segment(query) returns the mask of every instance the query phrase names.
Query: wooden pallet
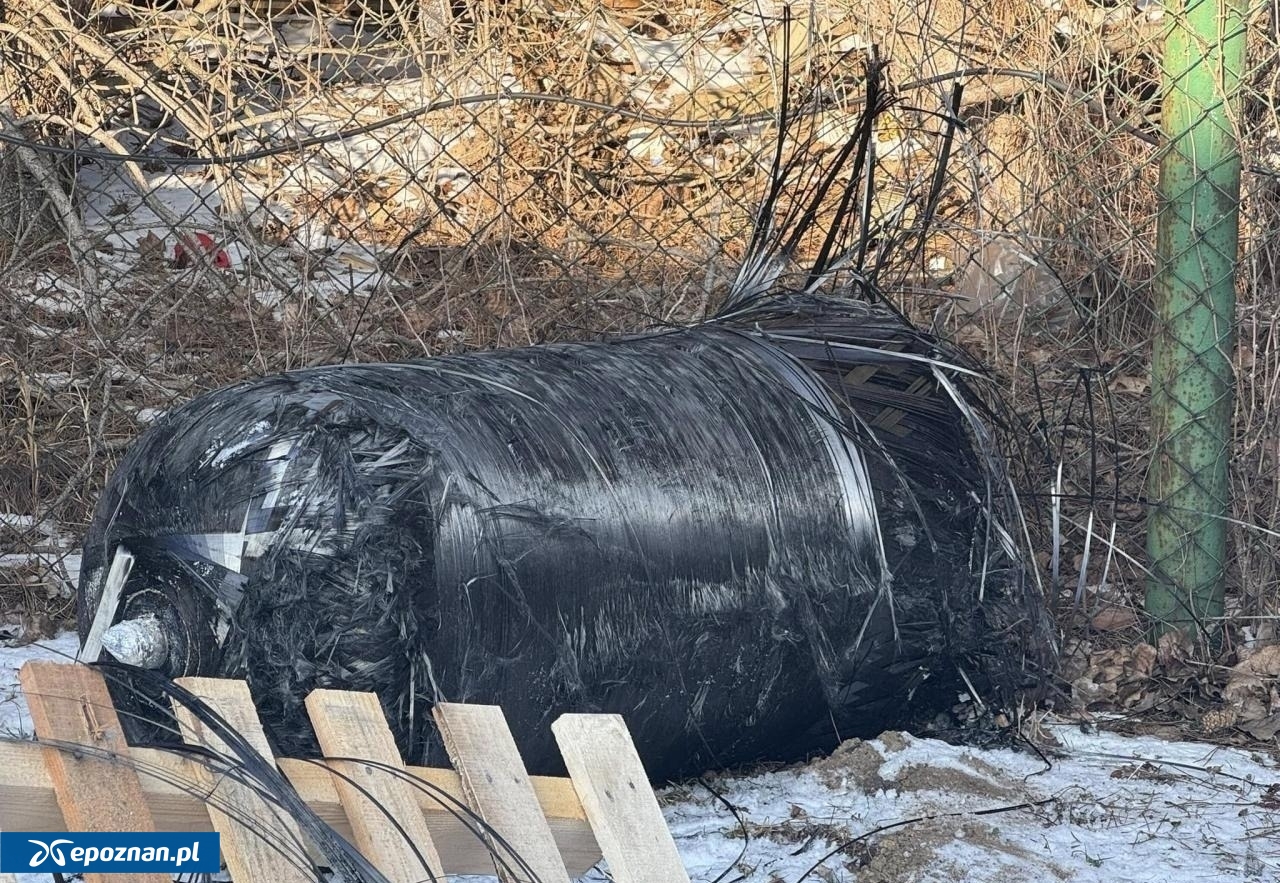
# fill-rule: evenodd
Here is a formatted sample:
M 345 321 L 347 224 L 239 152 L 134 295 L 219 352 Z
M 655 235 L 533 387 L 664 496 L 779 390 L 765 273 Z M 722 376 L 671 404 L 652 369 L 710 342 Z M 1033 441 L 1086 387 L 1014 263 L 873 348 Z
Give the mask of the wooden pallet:
M 275 762 L 305 802 L 325 821 L 358 848 L 392 883 L 428 880 L 424 865 L 435 875 L 497 874 L 506 883 L 530 878 L 493 857 L 515 852 L 542 883 L 568 883 L 604 857 L 618 883 L 687 883 L 688 879 L 624 722 L 617 715 L 565 715 L 551 725 L 570 777 L 530 777 L 526 772 L 501 710 L 490 706 L 439 704 L 433 710 L 454 770 L 404 767 L 379 703 L 374 695 L 318 689 L 307 698 L 306 707 L 326 758 L 324 764 L 285 758 Z M 243 783 L 215 777 L 204 765 L 168 751 L 128 747 L 101 673 L 86 666 L 32 660 L 19 674 L 38 740 L 63 744 L 59 749 L 34 742 L 0 742 L 0 830 L 53 831 L 219 831 L 224 862 L 236 883 L 298 883 L 312 878 L 268 843 L 300 842 L 315 860 L 319 854 L 294 825 Z M 217 710 L 264 758 L 273 759 L 248 689 L 243 681 L 187 678 L 178 682 Z M 496 842 L 484 842 L 426 791 L 433 789 L 467 806 L 496 833 Z M 216 749 L 224 747 L 186 709 L 175 708 L 184 740 Z M 167 883 L 159 875 L 86 875 L 86 883 Z M 65 749 L 66 742 L 86 746 L 85 754 Z M 238 805 L 235 815 L 219 809 Z

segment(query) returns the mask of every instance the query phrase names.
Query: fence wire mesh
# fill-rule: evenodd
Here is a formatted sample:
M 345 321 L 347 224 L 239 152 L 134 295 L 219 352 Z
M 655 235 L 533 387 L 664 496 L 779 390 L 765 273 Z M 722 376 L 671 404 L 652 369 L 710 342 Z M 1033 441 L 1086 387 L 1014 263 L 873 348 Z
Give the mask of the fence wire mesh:
M 0 544 L 6 551 L 0 586 L 11 632 L 33 629 L 31 614 L 65 615 L 87 511 L 120 451 L 164 408 L 239 377 L 346 359 L 382 360 L 583 335 L 699 316 L 724 293 L 765 185 L 781 89 L 806 89 L 822 108 L 813 151 L 831 151 L 855 120 L 865 57 L 876 47 L 902 100 L 875 135 L 882 168 L 874 214 L 913 225 L 956 83 L 964 84 L 949 172 L 922 248 L 897 260 L 893 295 L 914 318 L 946 330 L 993 367 L 1035 442 L 1020 469 L 1027 505 L 1044 517 L 1043 568 L 1070 622 L 1086 626 L 1085 653 L 1100 632 L 1138 636 L 1152 449 L 1150 363 L 1157 322 L 1155 279 L 1165 33 L 1174 14 L 1154 0 L 936 0 L 908 7 L 889 0 L 842 0 L 795 7 L 785 26 L 780 4 L 697 1 L 677 7 L 640 0 L 557 0 L 551 3 L 184 1 L 151 5 L 89 0 L 8 0 L 0 9 L 0 300 Z M 1230 456 L 1231 511 L 1228 610 L 1232 641 L 1269 641 L 1280 595 L 1275 545 L 1280 503 L 1275 397 L 1280 389 L 1275 230 L 1280 203 L 1275 7 L 1247 9 L 1248 50 L 1240 114 L 1232 120 L 1245 161 L 1234 352 L 1226 352 L 1237 384 Z

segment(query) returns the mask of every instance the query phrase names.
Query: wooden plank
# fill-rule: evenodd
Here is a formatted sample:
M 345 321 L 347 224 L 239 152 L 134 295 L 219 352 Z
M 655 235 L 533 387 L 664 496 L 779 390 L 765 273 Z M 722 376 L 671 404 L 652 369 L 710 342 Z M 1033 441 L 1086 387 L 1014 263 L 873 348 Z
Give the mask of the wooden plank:
M 471 809 L 505 841 L 510 850 L 503 850 L 496 842 L 490 844 L 497 854 L 505 853 L 506 862 L 494 860 L 498 876 L 505 883 L 522 883 L 531 877 L 545 883 L 568 883 L 569 874 L 541 808 L 505 718 L 499 707 L 436 702 L 433 713 L 447 751 L 459 775 Z M 524 866 L 514 861 L 518 855 Z
M 234 816 L 210 804 L 205 804 L 212 826 L 220 835 L 223 860 L 233 879 L 248 881 L 269 880 L 281 883 L 311 883 L 315 876 L 308 872 L 306 846 L 297 823 L 269 804 L 250 787 L 229 777 L 219 776 L 199 762 L 189 760 L 190 778 L 200 785 L 206 796 L 237 810 Z M 272 752 L 258 717 L 247 685 L 243 681 L 189 677 L 175 681 L 211 706 L 264 758 L 273 760 Z M 224 756 L 230 753 L 225 742 L 206 728 L 190 710 L 175 702 L 174 709 L 184 740 L 189 744 L 204 746 Z M 252 828 L 238 820 L 236 816 L 252 820 Z
M 689 879 L 623 719 L 618 715 L 565 714 L 552 724 L 552 729 L 569 773 L 608 865 L 611 877 L 619 883 L 688 883 Z
M 134 555 L 122 545 L 116 547 L 105 583 L 88 632 L 77 656 L 77 660 L 86 663 L 98 662 L 102 649 L 102 639 L 106 630 L 113 622 L 120 600 L 122 592 L 134 563 Z
M 332 778 L 350 822 L 356 847 L 393 883 L 411 883 L 440 876 L 441 860 L 416 798 L 417 786 L 376 765 L 330 760 L 329 766 L 339 774 Z M 403 770 L 399 752 L 377 696 L 371 693 L 344 692 L 320 689 L 309 694 L 305 704 L 323 753 L 328 757 L 357 757 Z
M 66 831 L 39 745 L 32 742 L 0 742 L 0 827 L 12 830 Z M 193 774 L 186 759 L 161 749 L 133 748 L 130 753 L 141 774 L 142 789 L 153 816 L 165 831 L 213 831 L 207 808 L 182 786 L 194 787 Z M 582 875 L 602 857 L 573 786 L 567 778 L 533 776 L 531 780 L 542 810 L 573 878 Z M 494 869 L 487 849 L 452 815 L 444 811 L 433 796 L 418 792 L 417 797 L 448 875 L 492 875 Z M 285 758 L 277 763 L 306 803 L 325 821 L 350 840 L 353 836 L 330 773 L 313 763 Z M 461 801 L 466 799 L 459 775 L 451 770 L 410 766 L 407 772 Z
M 128 761 L 129 750 L 105 681 L 99 672 L 85 666 L 43 661 L 29 661 L 18 673 L 37 739 L 84 744 Z M 136 772 L 125 762 L 115 762 L 98 757 L 76 755 L 54 748 L 43 748 L 43 766 L 47 770 L 67 831 L 93 832 L 110 831 L 151 832 L 156 830 Z M 168 874 L 101 874 L 85 874 L 86 883 L 170 883 Z M 11 831 L 25 829 L 6 824 Z

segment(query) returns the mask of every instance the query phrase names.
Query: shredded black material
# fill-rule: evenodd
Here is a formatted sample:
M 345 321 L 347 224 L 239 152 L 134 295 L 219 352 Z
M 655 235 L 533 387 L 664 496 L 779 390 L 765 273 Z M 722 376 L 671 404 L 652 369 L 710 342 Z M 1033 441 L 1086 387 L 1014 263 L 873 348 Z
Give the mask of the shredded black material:
M 439 700 L 502 705 L 531 773 L 562 772 L 549 724 L 564 711 L 610 711 L 624 715 L 649 772 L 658 780 L 759 759 L 786 760 L 857 735 L 932 717 L 971 687 L 991 707 L 1009 707 L 1051 664 L 1053 636 L 1028 568 L 1018 509 L 991 432 L 995 423 L 975 365 L 877 301 L 873 284 L 847 265 L 832 239 L 793 291 L 780 269 L 817 211 L 806 208 L 770 233 L 779 187 L 762 208 L 762 225 L 734 294 L 718 316 L 694 327 L 605 341 L 551 345 L 403 363 L 322 367 L 247 382 L 212 392 L 167 414 L 131 448 L 103 495 L 85 543 L 79 610 L 82 634 L 89 628 L 117 544 L 136 557 L 116 620 L 156 615 L 170 638 L 168 674 L 246 677 L 278 752 L 297 756 L 317 753 L 301 701 L 315 687 L 376 691 L 408 761 L 431 764 L 447 761 L 429 710 Z M 836 269 L 855 271 L 837 298 L 818 293 Z M 811 195 L 819 203 L 837 182 L 838 169 L 818 178 Z M 864 168 L 868 129 L 859 128 L 853 153 Z M 867 126 L 886 101 L 869 89 Z M 859 203 L 843 192 L 841 217 Z M 871 186 L 861 170 L 846 187 Z

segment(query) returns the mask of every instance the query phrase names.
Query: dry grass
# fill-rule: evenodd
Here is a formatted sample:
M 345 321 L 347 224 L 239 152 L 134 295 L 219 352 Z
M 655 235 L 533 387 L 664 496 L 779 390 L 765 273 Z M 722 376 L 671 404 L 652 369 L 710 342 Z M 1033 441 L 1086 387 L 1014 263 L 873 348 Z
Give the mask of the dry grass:
M 4 216 L 0 263 L 13 269 L 0 322 L 0 508 L 78 534 L 114 460 L 155 410 L 240 377 L 344 358 L 385 359 L 527 343 L 690 319 L 714 304 L 743 248 L 743 232 L 762 190 L 773 131 L 765 122 L 734 123 L 776 107 L 781 82 L 779 9 L 694 2 L 677 10 L 646 0 L 474 3 L 445 30 L 426 4 L 356 5 L 322 15 L 329 30 L 302 34 L 315 7 L 201 3 L 169 9 L 117 3 L 122 17 L 80 21 L 75 8 L 18 0 L 0 18 L 0 100 L 24 133 L 51 143 L 146 155 L 122 166 L 127 186 L 89 232 L 102 275 L 96 291 L 86 293 L 76 237 L 52 236 L 58 216 L 38 199 Z M 814 87 L 834 102 L 859 95 L 860 57 L 876 43 L 905 102 L 880 134 L 883 193 L 902 194 L 924 183 L 951 81 L 929 79 L 960 69 L 988 69 L 967 79 L 952 167 L 924 253 L 892 267 L 907 309 L 923 322 L 941 322 L 992 365 L 1026 427 L 1021 481 L 1065 628 L 1098 653 L 1137 641 L 1140 620 L 1115 611 L 1140 609 L 1147 463 L 1146 387 L 1154 233 L 1160 24 L 1133 9 L 1067 0 L 1058 9 L 1024 0 L 939 1 L 908 7 L 885 0 L 836 0 L 799 14 L 790 27 L 794 88 Z M 1274 531 L 1280 528 L 1280 475 L 1275 434 L 1280 375 L 1276 320 L 1280 187 L 1274 174 L 1248 174 L 1240 294 L 1231 624 L 1226 655 L 1201 660 L 1212 668 L 1273 639 L 1280 594 Z M 1254 28 L 1252 92 L 1241 134 L 1251 165 L 1280 172 L 1274 37 Z M 0 571 L 0 607 L 31 604 L 54 576 L 46 559 Z M 3 534 L 3 547 L 21 552 L 50 545 L 47 534 L 29 526 Z M 75 196 L 91 206 L 104 163 L 82 163 Z M 812 147 L 819 161 L 856 111 L 830 111 L 828 140 Z M 192 237 L 206 231 L 235 256 L 227 270 Z M 177 158 L 251 157 L 195 169 L 172 166 Z M 350 133 L 447 98 L 461 103 Z M 478 99 L 507 91 L 544 94 L 560 100 Z M 15 179 L 13 151 L 0 148 L 0 177 Z M 182 269 L 172 259 L 177 244 L 200 257 Z

